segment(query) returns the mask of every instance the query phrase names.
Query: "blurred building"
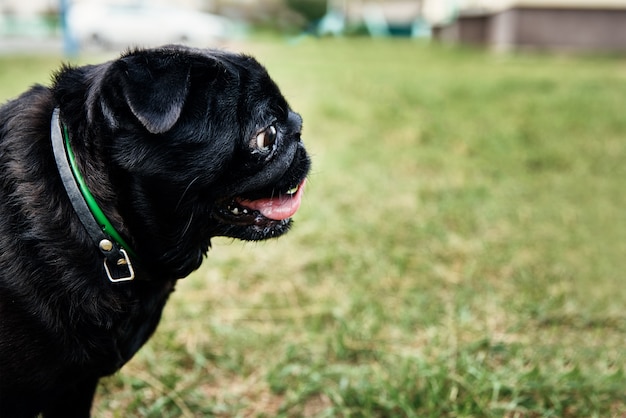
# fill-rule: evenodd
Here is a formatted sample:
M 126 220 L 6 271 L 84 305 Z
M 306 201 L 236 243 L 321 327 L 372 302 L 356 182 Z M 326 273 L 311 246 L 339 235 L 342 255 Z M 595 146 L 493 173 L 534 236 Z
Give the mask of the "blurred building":
M 20 15 L 22 16 L 37 15 L 54 11 L 59 9 L 61 0 L 0 0 L 0 12 L 4 14 Z M 156 5 L 163 5 L 182 6 L 194 8 L 202 8 L 216 0 L 152 0 L 148 3 Z M 71 3 L 82 3 L 87 2 L 96 3 L 121 4 L 138 3 L 138 0 L 72 0 Z
M 169 6 L 208 11 L 213 11 L 224 8 L 258 4 L 258 0 L 68 0 L 69 3 L 75 4 L 79 3 L 112 4 L 144 4 L 152 6 Z M 0 0 L 0 13 L 4 14 L 25 15 L 37 15 L 60 9 L 61 0 Z
M 435 38 L 444 41 L 488 46 L 496 50 L 533 49 L 567 51 L 583 51 L 626 52 L 626 0 L 520 0 L 498 2 L 482 1 L 479 7 L 468 7 L 459 9 L 452 22 L 436 25 L 434 32 Z
M 216 8 L 225 3 L 232 5 L 244 5 L 254 3 L 254 0 L 0 0 L 0 38 L 4 41 L 31 39 L 39 40 L 50 39 L 59 39 L 61 34 L 68 50 L 74 51 L 79 44 L 84 45 L 92 44 L 107 48 L 117 44 L 150 45 L 157 42 L 198 42 L 203 44 L 241 35 L 245 28 L 237 22 L 205 12 Z M 67 14 L 60 15 L 61 10 L 66 10 Z

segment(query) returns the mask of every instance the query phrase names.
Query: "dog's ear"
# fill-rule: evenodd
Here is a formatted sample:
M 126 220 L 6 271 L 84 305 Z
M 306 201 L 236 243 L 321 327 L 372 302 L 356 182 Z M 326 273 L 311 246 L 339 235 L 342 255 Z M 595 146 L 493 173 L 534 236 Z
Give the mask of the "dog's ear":
M 179 118 L 189 90 L 190 74 L 190 63 L 179 59 L 171 54 L 138 54 L 125 56 L 120 61 L 122 73 L 122 93 L 132 112 L 148 131 L 154 134 L 164 133 L 171 129 Z

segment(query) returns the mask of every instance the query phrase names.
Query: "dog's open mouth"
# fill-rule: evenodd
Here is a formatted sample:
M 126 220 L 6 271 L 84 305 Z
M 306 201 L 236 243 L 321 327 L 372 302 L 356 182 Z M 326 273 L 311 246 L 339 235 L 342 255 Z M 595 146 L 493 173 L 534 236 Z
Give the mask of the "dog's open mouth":
M 237 197 L 225 202 L 220 207 L 218 214 L 222 221 L 226 222 L 233 225 L 246 226 L 254 226 L 264 228 L 286 223 L 296 212 L 300 206 L 306 180 L 303 180 L 301 183 L 285 192 L 279 193 L 275 196 L 253 200 Z

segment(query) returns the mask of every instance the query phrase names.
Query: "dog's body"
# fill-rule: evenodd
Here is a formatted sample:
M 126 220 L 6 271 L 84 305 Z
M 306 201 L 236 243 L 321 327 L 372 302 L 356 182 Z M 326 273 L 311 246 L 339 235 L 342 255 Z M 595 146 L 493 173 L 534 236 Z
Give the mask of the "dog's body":
M 292 111 L 263 68 L 251 58 L 227 53 L 171 46 L 152 50 L 136 50 L 103 65 L 61 69 L 50 88 L 37 86 L 0 108 L 0 417 L 33 417 L 43 412 L 44 417 L 87 417 L 99 378 L 115 372 L 134 355 L 155 330 L 164 305 L 177 280 L 199 267 L 214 235 L 256 240 L 277 236 L 287 231 L 299 201 L 310 161 L 300 140 L 301 118 Z M 102 253 L 79 219 L 61 179 L 51 144 L 51 116 L 58 107 L 61 124 L 72 146 L 78 168 L 101 210 L 133 249 L 134 281 L 113 283 L 108 279 Z

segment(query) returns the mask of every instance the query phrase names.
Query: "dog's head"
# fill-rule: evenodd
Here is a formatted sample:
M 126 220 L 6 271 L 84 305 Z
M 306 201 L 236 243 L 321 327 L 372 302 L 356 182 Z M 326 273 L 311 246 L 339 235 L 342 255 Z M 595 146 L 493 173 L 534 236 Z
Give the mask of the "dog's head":
M 114 194 L 111 217 L 119 218 L 137 253 L 154 261 L 182 277 L 198 267 L 214 236 L 225 236 L 247 240 L 259 240 L 278 236 L 289 230 L 292 216 L 299 207 L 310 161 L 300 137 L 302 125 L 301 117 L 293 111 L 263 67 L 251 57 L 223 52 L 172 46 L 158 49 L 133 51 L 108 64 L 63 71 L 57 77 L 56 94 L 77 150 L 79 162 L 84 168 L 101 166 Z M 84 100 L 77 99 L 76 80 L 81 79 Z M 86 178 L 97 189 L 99 180 Z

